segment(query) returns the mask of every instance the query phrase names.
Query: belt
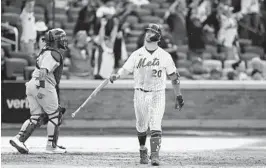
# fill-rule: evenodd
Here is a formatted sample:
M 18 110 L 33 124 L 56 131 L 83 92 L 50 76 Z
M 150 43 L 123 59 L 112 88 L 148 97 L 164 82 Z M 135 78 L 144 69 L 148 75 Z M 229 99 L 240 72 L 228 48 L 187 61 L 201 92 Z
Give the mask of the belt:
M 145 90 L 141 88 L 136 88 L 136 90 L 138 90 L 142 91 L 146 93 L 147 92 L 153 92 L 151 91 Z

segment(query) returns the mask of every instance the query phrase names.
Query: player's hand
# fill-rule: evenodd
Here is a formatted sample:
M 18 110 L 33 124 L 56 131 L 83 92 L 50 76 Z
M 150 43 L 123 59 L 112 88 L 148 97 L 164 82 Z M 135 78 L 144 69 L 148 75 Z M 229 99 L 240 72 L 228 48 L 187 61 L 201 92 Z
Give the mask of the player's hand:
M 181 110 L 184 105 L 184 101 L 182 95 L 178 95 L 177 97 L 176 95 L 175 105 L 175 109 L 178 109 L 180 112 Z
M 38 90 L 37 98 L 38 97 L 40 99 L 41 99 L 46 95 L 44 94 L 45 92 L 44 88 L 40 87 Z
M 112 84 L 115 80 L 119 79 L 120 76 L 117 74 L 112 74 L 110 77 L 110 81 Z

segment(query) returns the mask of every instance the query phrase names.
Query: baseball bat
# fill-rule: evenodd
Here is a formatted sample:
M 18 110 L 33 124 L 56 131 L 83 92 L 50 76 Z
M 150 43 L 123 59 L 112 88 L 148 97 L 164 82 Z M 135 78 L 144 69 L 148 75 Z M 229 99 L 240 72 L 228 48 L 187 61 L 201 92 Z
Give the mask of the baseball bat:
M 72 113 L 72 118 L 74 118 L 77 113 L 88 103 L 88 101 L 95 97 L 99 91 L 103 88 L 109 83 L 109 79 L 105 79 L 91 94 L 90 95 L 83 103 L 76 111 Z

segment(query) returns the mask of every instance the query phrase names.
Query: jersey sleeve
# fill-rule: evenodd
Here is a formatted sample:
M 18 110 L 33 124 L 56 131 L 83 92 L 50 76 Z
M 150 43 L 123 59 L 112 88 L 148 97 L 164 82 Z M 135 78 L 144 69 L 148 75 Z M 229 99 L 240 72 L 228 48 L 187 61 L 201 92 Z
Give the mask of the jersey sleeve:
M 44 52 L 46 53 L 42 53 L 44 54 L 43 59 L 41 63 L 40 68 L 44 68 L 48 70 L 48 72 L 50 72 L 54 70 L 54 69 L 60 65 L 61 64 L 57 61 L 55 59 L 51 54 L 51 52 Z
M 176 67 L 174 62 L 170 54 L 167 54 L 166 59 L 166 61 L 165 66 L 167 75 L 168 75 L 172 74 L 176 72 Z
M 133 52 L 125 63 L 122 68 L 123 68 L 131 73 L 134 71 L 135 57 L 136 54 L 134 53 Z

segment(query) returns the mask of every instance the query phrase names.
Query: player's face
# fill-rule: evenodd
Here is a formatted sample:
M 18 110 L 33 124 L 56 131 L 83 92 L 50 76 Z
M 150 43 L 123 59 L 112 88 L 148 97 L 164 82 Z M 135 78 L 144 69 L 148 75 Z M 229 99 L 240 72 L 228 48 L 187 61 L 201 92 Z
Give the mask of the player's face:
M 150 38 L 155 35 L 157 34 L 151 30 L 147 30 L 145 36 L 145 38 L 147 42 L 151 42 Z

